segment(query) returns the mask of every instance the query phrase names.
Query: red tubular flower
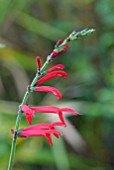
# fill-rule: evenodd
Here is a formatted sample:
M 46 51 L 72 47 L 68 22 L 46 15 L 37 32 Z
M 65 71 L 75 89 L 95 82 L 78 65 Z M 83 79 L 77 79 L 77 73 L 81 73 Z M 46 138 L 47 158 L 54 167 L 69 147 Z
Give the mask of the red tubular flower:
M 19 130 L 17 134 L 18 137 L 25 137 L 38 136 L 42 136 L 46 137 L 47 141 L 49 142 L 52 147 L 53 145 L 53 143 L 51 138 L 51 134 L 52 134 L 56 137 L 59 138 L 59 137 L 61 133 L 55 129 L 54 128 L 53 124 L 35 124 L 37 125 L 27 127 Z M 12 128 L 11 131 L 12 133 L 16 133 L 15 132 Z
M 22 106 L 21 107 L 22 111 L 25 112 L 25 115 L 28 122 L 30 125 L 32 122 L 32 117 L 33 117 L 35 112 L 48 113 L 53 113 L 58 114 L 59 117 L 61 121 L 60 123 L 62 123 L 60 124 L 66 126 L 65 120 L 64 119 L 62 111 L 63 112 L 70 112 L 75 115 L 78 113 L 72 109 L 68 108 L 59 108 L 55 106 L 43 106 L 33 107 L 29 108 L 28 105 L 24 105 Z
M 62 64 L 58 64 L 49 69 L 48 70 L 47 72 L 49 73 L 55 71 L 59 69 L 64 69 L 65 66 Z
M 73 115 L 77 115 L 79 113 L 74 110 L 70 108 L 61 108 L 60 111 L 63 112 L 69 112 L 73 114 Z
M 70 46 L 66 45 L 62 47 L 64 48 L 60 51 L 58 51 L 55 49 L 51 54 L 52 59 L 53 58 L 57 56 L 67 50 L 69 47 Z
M 36 82 L 36 84 L 40 84 L 45 82 L 46 81 L 59 76 L 66 78 L 68 75 L 66 72 L 62 71 L 54 71 L 56 72 L 51 72 L 47 74 L 41 78 Z
M 52 147 L 53 145 L 53 143 L 51 138 L 51 134 L 52 134 L 56 137 L 59 138 L 59 137 L 61 133 L 55 129 L 54 128 L 54 124 L 35 124 L 37 125 L 26 127 L 28 128 L 25 128 L 20 131 L 18 136 L 23 137 L 38 136 L 45 136 L 47 140 L 50 144 Z
M 37 67 L 39 71 L 41 67 L 41 61 L 39 56 L 36 57 Z
M 35 87 L 34 90 L 40 92 L 48 92 L 53 93 L 60 101 L 62 98 L 62 93 L 61 95 L 60 91 L 53 87 L 47 86 L 41 86 L 39 87 Z

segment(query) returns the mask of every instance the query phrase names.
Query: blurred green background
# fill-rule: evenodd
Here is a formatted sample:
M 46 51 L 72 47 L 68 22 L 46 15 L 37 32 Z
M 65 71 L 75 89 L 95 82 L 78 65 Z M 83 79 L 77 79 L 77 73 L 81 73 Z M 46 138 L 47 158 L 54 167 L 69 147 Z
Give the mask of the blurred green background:
M 50 147 L 46 140 L 43 138 L 39 137 L 24 139 L 19 139 L 17 142 L 17 148 L 15 158 L 14 170 L 99 170 L 114 170 L 114 101 L 113 97 L 114 93 L 114 0 L 38 0 L 0 0 L 0 47 L 5 43 L 6 48 L 0 48 L 0 170 L 6 170 L 10 152 L 12 135 L 10 133 L 10 129 L 14 127 L 19 103 L 21 102 L 23 96 L 27 86 L 34 77 L 36 70 L 35 56 L 40 55 L 43 63 L 46 57 L 52 50 L 55 44 L 58 39 L 63 39 L 74 30 L 79 31 L 85 28 L 92 28 L 96 29 L 95 34 L 77 41 L 70 42 L 70 49 L 66 52 L 55 59 L 50 65 L 51 66 L 58 63 L 64 64 L 69 75 L 67 79 L 58 78 L 48 82 L 48 84 L 58 88 L 63 93 L 63 100 L 58 102 L 54 96 L 44 93 L 32 94 L 28 102 L 35 105 L 47 105 L 68 106 L 77 110 L 80 114 L 79 116 L 73 117 L 69 115 L 65 117 L 72 126 L 62 131 L 63 135 L 59 140 L 54 138 L 54 147 Z M 57 118 L 39 114 L 34 120 L 34 123 L 51 121 Z M 20 127 L 26 127 L 27 123 L 24 116 L 23 118 Z

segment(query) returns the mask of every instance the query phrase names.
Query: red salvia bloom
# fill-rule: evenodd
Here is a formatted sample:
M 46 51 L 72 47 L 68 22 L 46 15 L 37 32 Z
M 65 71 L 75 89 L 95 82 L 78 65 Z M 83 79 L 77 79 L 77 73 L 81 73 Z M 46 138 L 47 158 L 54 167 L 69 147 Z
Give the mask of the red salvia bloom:
M 36 57 L 37 67 L 39 71 L 41 67 L 41 60 L 39 56 Z
M 52 147 L 53 145 L 53 143 L 51 138 L 51 134 L 52 134 L 56 137 L 59 138 L 59 137 L 61 133 L 55 129 L 54 124 L 54 123 L 50 124 L 38 124 L 24 128 L 19 130 L 17 134 L 18 137 L 25 137 L 38 136 L 42 136 L 46 137 L 47 141 L 49 142 Z M 12 128 L 11 131 L 12 133 L 16 133 L 15 132 Z M 55 122 L 57 123 L 55 124 L 59 126 L 59 122 Z
M 51 54 L 52 59 L 53 58 L 57 56 L 67 50 L 69 47 L 70 46 L 66 45 L 62 47 L 64 48 L 60 51 L 58 51 L 55 49 Z
M 35 87 L 34 90 L 40 92 L 48 92 L 53 93 L 60 101 L 62 98 L 62 93 L 61 95 L 60 91 L 53 87 L 47 86 L 41 86 L 39 87 Z
M 51 72 L 47 74 L 41 78 L 36 82 L 37 85 L 45 82 L 46 81 L 59 76 L 62 77 L 66 78 L 68 75 L 66 72 L 62 71 L 53 71 L 55 72 Z
M 55 106 L 43 106 L 33 107 L 29 108 L 28 105 L 23 105 L 22 107 L 21 105 L 21 110 L 25 113 L 26 117 L 27 120 L 30 125 L 32 122 L 32 117 L 33 117 L 35 112 L 48 113 L 53 113 L 58 114 L 58 115 L 60 119 L 62 124 L 66 126 L 63 115 L 62 111 L 63 112 L 70 112 L 75 115 L 78 113 L 74 110 L 69 108 L 59 108 Z
M 47 72 L 49 73 L 55 71 L 59 69 L 64 69 L 66 67 L 62 64 L 58 64 L 49 69 L 48 70 Z

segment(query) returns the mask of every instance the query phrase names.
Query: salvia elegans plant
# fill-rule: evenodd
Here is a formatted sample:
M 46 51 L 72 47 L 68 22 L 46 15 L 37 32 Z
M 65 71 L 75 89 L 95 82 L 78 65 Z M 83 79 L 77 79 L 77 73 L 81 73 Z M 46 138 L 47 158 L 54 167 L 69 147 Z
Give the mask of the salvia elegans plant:
M 74 31 L 63 41 L 62 40 L 58 40 L 53 50 L 50 55 L 47 56 L 46 60 L 42 66 L 41 64 L 41 60 L 39 56 L 36 57 L 37 69 L 36 74 L 30 85 L 28 85 L 25 94 L 21 103 L 19 106 L 15 127 L 15 129 L 11 129 L 11 131 L 13 135 L 12 143 L 10 157 L 8 166 L 8 170 L 12 170 L 13 166 L 14 158 L 16 147 L 16 142 L 17 138 L 29 137 L 36 136 L 44 136 L 51 146 L 53 146 L 52 135 L 54 135 L 58 139 L 61 134 L 62 133 L 55 128 L 58 126 L 60 126 L 64 128 L 67 126 L 63 114 L 65 112 L 69 112 L 74 115 L 76 115 L 77 113 L 78 112 L 70 108 L 61 108 L 54 106 L 30 106 L 27 102 L 28 97 L 31 92 L 37 93 L 38 92 L 46 92 L 51 93 L 56 96 L 58 100 L 62 100 L 62 95 L 59 90 L 55 88 L 50 86 L 46 86 L 42 85 L 43 83 L 56 77 L 60 77 L 65 78 L 69 75 L 64 71 L 63 71 L 65 66 L 61 64 L 58 64 L 47 70 L 46 68 L 49 63 L 53 61 L 53 59 L 59 55 L 64 52 L 69 48 L 68 44 L 70 41 L 77 40 L 84 36 L 90 35 L 96 30 L 92 29 L 85 29 L 83 30 L 78 32 Z M 52 123 L 46 123 L 31 125 L 32 123 L 32 119 L 37 113 L 57 114 L 60 120 Z M 22 115 L 25 115 L 27 121 L 30 126 L 20 129 L 19 128 L 20 123 L 22 118 Z

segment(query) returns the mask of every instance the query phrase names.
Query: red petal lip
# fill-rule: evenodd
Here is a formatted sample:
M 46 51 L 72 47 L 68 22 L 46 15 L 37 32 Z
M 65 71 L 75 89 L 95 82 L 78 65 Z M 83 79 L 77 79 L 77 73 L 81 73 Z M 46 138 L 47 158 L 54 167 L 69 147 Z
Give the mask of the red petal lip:
M 32 114 L 26 113 L 25 115 L 28 122 L 28 124 L 32 124 L 32 120 L 33 116 Z
M 63 99 L 62 98 L 62 93 L 61 95 L 60 91 L 53 87 L 47 86 L 41 86 L 39 87 L 35 87 L 34 90 L 40 92 L 49 92 L 55 95 L 58 99 L 59 100 Z
M 49 73 L 55 71 L 59 69 L 64 69 L 66 67 L 62 64 L 58 64 L 49 69 L 48 70 L 47 72 Z
M 41 67 L 41 61 L 39 56 L 36 57 L 37 67 L 39 71 Z
M 37 81 L 36 84 L 40 84 L 45 82 L 46 81 L 59 76 L 62 77 L 66 78 L 68 75 L 66 72 L 62 71 L 54 71 L 56 72 L 51 72 L 47 74 Z

